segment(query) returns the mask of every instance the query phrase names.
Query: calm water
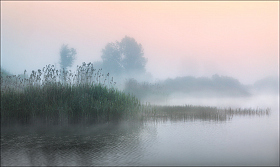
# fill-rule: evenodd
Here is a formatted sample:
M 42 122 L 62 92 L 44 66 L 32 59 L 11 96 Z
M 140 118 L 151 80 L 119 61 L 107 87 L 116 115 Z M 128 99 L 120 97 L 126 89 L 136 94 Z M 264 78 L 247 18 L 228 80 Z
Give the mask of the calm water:
M 30 127 L 14 129 L 6 129 L 2 130 L 1 139 L 1 165 L 37 165 L 48 165 L 52 166 L 57 165 L 130 165 L 235 165 L 279 165 L 279 115 L 278 98 L 268 102 L 272 109 L 271 114 L 262 116 L 256 115 L 251 116 L 235 115 L 229 120 L 223 121 L 203 120 L 203 118 L 195 120 L 179 120 L 159 119 L 151 120 L 139 123 L 124 122 L 115 124 L 108 124 L 91 127 L 77 127 L 73 126 L 66 128 L 40 128 L 35 129 Z

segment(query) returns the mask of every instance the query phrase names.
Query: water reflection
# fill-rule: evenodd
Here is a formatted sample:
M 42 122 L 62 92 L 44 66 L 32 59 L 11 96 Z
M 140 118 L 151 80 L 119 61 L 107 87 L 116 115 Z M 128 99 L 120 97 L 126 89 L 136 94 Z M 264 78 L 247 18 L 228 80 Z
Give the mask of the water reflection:
M 230 137 L 226 136 L 224 129 L 230 129 L 232 126 L 227 127 L 227 120 L 232 122 L 234 117 L 269 116 L 270 110 L 252 109 L 234 109 L 230 108 L 222 109 L 208 107 L 194 107 L 187 109 L 186 106 L 182 107 L 158 107 L 157 112 L 147 113 L 143 121 L 135 122 L 120 122 L 116 123 L 90 126 L 46 127 L 40 127 L 34 128 L 30 127 L 8 128 L 2 129 L 1 138 L 1 165 L 6 166 L 12 165 L 31 166 L 37 166 L 42 165 L 55 166 L 59 165 L 68 166 L 117 165 L 156 165 L 161 164 L 163 165 L 180 163 L 180 165 L 187 164 L 206 164 L 209 162 L 216 162 L 216 159 L 209 159 L 205 158 L 203 163 L 199 161 L 193 152 L 207 156 L 204 152 L 207 147 L 209 153 L 219 147 L 221 151 L 227 147 L 227 139 L 233 140 L 240 140 L 240 134 L 233 135 Z M 220 146 L 216 143 L 207 145 L 215 140 L 220 140 L 225 142 Z M 175 163 L 162 159 L 164 157 L 171 157 Z M 222 122 L 223 124 L 217 126 L 212 124 L 211 122 Z M 210 122 L 206 127 L 199 122 Z M 187 155 L 194 158 L 188 159 L 182 155 Z M 208 137 L 213 134 L 213 140 Z M 179 150 L 172 150 L 175 146 Z M 217 155 L 223 154 L 216 151 Z M 170 124 L 170 122 L 176 122 L 176 124 Z M 235 152 L 228 155 L 235 155 Z M 239 129 L 238 124 L 235 129 Z M 253 138 L 258 138 L 258 136 L 253 136 Z M 179 142 L 183 145 L 175 144 Z M 256 135 L 262 132 L 258 131 Z M 232 158 L 226 157 L 230 160 Z
M 134 160 L 139 155 L 141 155 L 139 145 L 139 134 L 141 123 L 120 123 L 104 125 L 101 127 L 96 128 L 92 127 L 75 127 L 75 129 L 67 129 L 72 127 L 70 127 L 57 130 L 53 129 L 52 130 L 48 129 L 42 135 L 42 130 L 35 129 L 31 131 L 26 129 L 14 129 L 7 133 L 1 134 L 1 165 L 35 165 L 33 166 L 44 165 L 52 166 L 61 165 L 83 165 L 87 166 L 92 165 L 105 165 L 103 164 L 111 165 L 118 164 L 120 160 L 129 160 L 123 157 L 133 156 Z M 130 154 L 130 150 L 134 150 L 137 154 Z

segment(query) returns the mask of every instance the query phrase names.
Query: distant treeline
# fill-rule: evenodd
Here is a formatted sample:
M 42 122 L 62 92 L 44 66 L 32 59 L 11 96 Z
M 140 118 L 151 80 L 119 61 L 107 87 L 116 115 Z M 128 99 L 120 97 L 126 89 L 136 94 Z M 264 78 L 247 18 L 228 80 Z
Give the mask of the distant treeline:
M 250 88 L 251 91 L 256 92 L 266 93 L 275 94 L 279 94 L 279 78 L 275 77 L 267 77 L 265 78 L 264 78 L 255 82 Z
M 242 96 L 250 96 L 250 93 L 247 87 L 239 82 L 238 80 L 230 77 L 215 75 L 214 74 L 211 78 L 203 77 L 196 78 L 191 76 L 179 77 L 172 79 L 168 79 L 161 81 L 159 81 L 154 84 L 150 84 L 146 82 L 142 82 L 140 83 L 133 79 L 128 80 L 125 85 L 125 92 L 129 92 L 135 94 L 139 98 L 144 98 L 151 95 L 163 96 L 167 96 L 173 94 L 182 94 L 188 96 L 217 96 L 221 97 L 228 96 L 233 96 L 237 97 Z
M 269 77 L 257 81 L 251 85 L 245 85 L 241 83 L 236 79 L 231 77 L 225 76 L 220 76 L 216 74 L 210 78 L 204 77 L 191 77 L 193 76 L 178 77 L 174 79 L 168 79 L 157 82 L 153 84 L 146 82 L 139 82 L 135 79 L 130 79 L 126 81 L 125 86 L 125 92 L 134 94 L 137 98 L 143 99 L 150 96 L 153 96 L 157 98 L 165 98 L 172 94 L 182 95 L 186 96 L 197 97 L 244 97 L 253 95 L 255 93 L 272 93 L 276 94 L 279 93 L 279 85 L 278 78 Z
M 195 95 L 195 94 L 200 95 L 207 95 L 230 96 L 246 96 L 250 95 L 250 94 L 244 85 L 241 84 L 238 80 L 231 77 L 224 76 L 220 76 L 216 74 L 217 75 L 213 75 L 211 78 L 201 77 L 197 78 L 189 76 L 185 77 L 178 77 L 174 79 L 169 79 L 164 81 L 163 84 L 167 92 L 170 93 L 176 92 L 177 93 L 183 93 Z

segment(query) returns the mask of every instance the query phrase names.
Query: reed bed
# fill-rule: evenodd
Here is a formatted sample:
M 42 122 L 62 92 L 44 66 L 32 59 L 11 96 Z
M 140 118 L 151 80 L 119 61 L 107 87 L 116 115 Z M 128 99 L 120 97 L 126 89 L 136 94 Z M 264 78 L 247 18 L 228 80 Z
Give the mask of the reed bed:
M 52 64 L 36 71 L 33 71 L 28 78 L 25 70 L 23 77 L 12 75 L 14 76 L 7 76 L 4 78 L 1 77 L 1 125 L 7 125 L 16 123 L 27 124 L 38 123 L 49 124 L 59 124 L 66 125 L 76 123 L 96 123 L 120 120 L 134 118 L 140 115 L 139 112 L 143 108 L 139 100 L 133 96 L 125 93 L 114 88 L 115 83 L 112 78 L 110 78 L 109 73 L 105 75 L 102 73 L 102 69 L 97 70 L 93 68 L 92 64 L 83 63 L 82 67 L 78 65 L 75 73 L 64 70 L 56 70 Z
M 147 107 L 149 109 L 144 113 L 144 117 L 150 119 L 154 120 L 158 119 L 162 120 L 181 121 L 192 121 L 196 120 L 213 121 L 227 121 L 238 115 L 241 116 L 254 116 L 258 115 L 259 116 L 270 115 L 271 109 L 269 108 L 265 109 L 257 108 L 256 109 L 250 108 L 235 108 L 235 109 L 230 107 L 226 108 L 220 108 L 209 106 L 196 106 L 192 105 L 176 106 L 168 106 L 150 105 L 146 105 L 146 109 Z
M 162 106 L 147 104 L 141 104 L 140 100 L 133 95 L 126 92 L 117 90 L 114 86 L 116 84 L 113 79 L 109 74 L 103 74 L 101 69 L 94 69 L 91 63 L 84 63 L 77 67 L 76 71 L 66 70 L 63 69 L 59 70 L 55 69 L 54 65 L 48 65 L 36 71 L 32 71 L 28 77 L 26 70 L 23 75 L 1 75 L 1 125 L 8 125 L 16 123 L 25 124 L 69 125 L 70 124 L 87 124 L 100 123 L 132 119 L 151 119 L 188 120 L 205 120 L 224 121 L 230 119 L 235 115 L 270 115 L 270 109 L 265 109 L 239 108 L 235 109 L 231 108 L 220 108 L 208 106 L 195 106 L 191 105 L 179 106 Z
M 226 108 L 222 108 L 218 109 L 218 112 L 224 113 L 228 115 L 236 115 L 247 116 L 251 116 L 260 115 L 258 116 L 265 115 L 270 115 L 271 113 L 271 108 L 261 109 L 263 108 L 233 108 L 230 107 Z

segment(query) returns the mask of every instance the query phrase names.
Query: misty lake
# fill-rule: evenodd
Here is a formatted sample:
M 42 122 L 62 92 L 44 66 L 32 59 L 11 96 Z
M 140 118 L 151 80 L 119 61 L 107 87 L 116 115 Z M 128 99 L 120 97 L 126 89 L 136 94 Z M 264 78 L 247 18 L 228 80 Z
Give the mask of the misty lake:
M 221 107 L 229 106 L 234 107 L 270 107 L 272 112 L 268 115 L 233 115 L 230 119 L 222 120 L 208 120 L 203 118 L 190 120 L 191 119 L 178 119 L 162 118 L 150 119 L 139 122 L 124 122 L 99 125 L 78 127 L 79 126 L 41 128 L 23 127 L 1 129 L 1 165 L 7 166 L 24 165 L 28 166 L 33 165 L 46 165 L 50 166 L 63 165 L 69 166 L 74 165 L 84 165 L 88 166 L 93 165 L 145 165 L 211 165 L 279 165 L 279 111 L 278 96 L 269 97 L 265 96 L 261 97 L 248 99 L 212 99 L 197 101 L 197 99 L 187 99 L 190 104 L 199 105 L 211 105 Z M 168 103 L 176 104 L 181 104 L 187 102 L 183 100 L 175 100 Z

